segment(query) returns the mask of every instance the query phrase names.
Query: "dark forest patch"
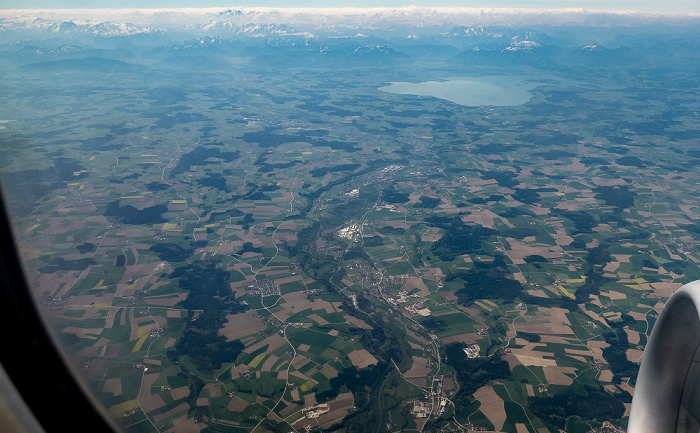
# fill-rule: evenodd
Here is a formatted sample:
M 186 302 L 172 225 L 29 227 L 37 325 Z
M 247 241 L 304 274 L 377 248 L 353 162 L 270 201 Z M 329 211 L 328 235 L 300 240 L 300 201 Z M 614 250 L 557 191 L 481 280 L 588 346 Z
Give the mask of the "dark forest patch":
M 458 218 L 450 218 L 444 217 L 447 222 L 443 222 L 436 218 L 430 217 L 425 219 L 426 222 L 437 227 L 444 229 L 445 233 L 442 238 L 434 243 L 431 251 L 443 261 L 452 261 L 458 256 L 478 251 L 482 248 L 482 241 L 493 235 L 498 234 L 495 230 L 479 226 L 466 225 Z
M 414 207 L 419 208 L 425 208 L 432 209 L 436 207 L 440 204 L 441 200 L 440 198 L 436 198 L 423 195 L 419 198 L 420 202 L 414 204 Z
M 187 100 L 187 93 L 182 88 L 174 86 L 162 86 L 149 90 L 146 97 L 158 105 L 173 105 L 181 103 Z
M 220 190 L 226 192 L 230 192 L 230 191 L 226 184 L 226 180 L 221 174 L 217 173 L 207 173 L 205 177 L 198 180 L 198 182 L 200 185 L 212 187 Z
M 527 237 L 533 236 L 537 236 L 541 234 L 541 231 L 535 228 L 531 227 L 526 227 L 522 228 L 516 227 L 517 228 L 508 229 L 499 233 L 503 236 L 513 238 L 519 240 L 521 240 Z
M 647 166 L 647 164 L 636 156 L 624 156 L 615 160 L 618 165 L 626 166 L 630 166 L 639 168 L 643 168 Z
M 209 373 L 219 368 L 224 362 L 234 362 L 244 347 L 240 341 L 227 342 L 225 338 L 217 333 L 226 321 L 226 315 L 243 311 L 247 308 L 239 303 L 230 288 L 229 283 L 231 277 L 230 273 L 218 268 L 214 262 L 198 262 L 177 268 L 168 277 L 172 279 L 179 278 L 178 284 L 181 289 L 188 291 L 187 298 L 178 304 L 187 309 L 191 319 L 198 313 L 197 319 L 188 321 L 182 336 L 178 341 L 174 349 L 168 352 L 168 357 L 175 361 L 184 356 L 189 356 L 201 371 Z
M 490 143 L 475 148 L 470 151 L 474 154 L 485 155 L 503 155 L 508 154 L 522 146 L 514 145 L 506 145 L 502 143 Z
M 629 190 L 629 186 L 601 186 L 592 189 L 596 193 L 595 198 L 603 201 L 608 205 L 620 208 L 628 208 L 634 206 L 634 198 L 636 194 L 634 191 Z
M 148 250 L 158 253 L 159 259 L 170 262 L 182 262 L 189 258 L 194 252 L 194 248 L 183 248 L 179 245 L 174 243 L 162 243 L 151 246 Z
M 147 225 L 154 224 L 165 223 L 168 221 L 161 215 L 167 212 L 167 207 L 163 205 L 155 205 L 139 210 L 133 206 L 129 205 L 124 206 L 120 206 L 120 200 L 115 200 L 107 205 L 107 207 L 103 215 L 107 217 L 116 217 L 121 223 L 128 224 L 143 224 Z
M 48 266 L 39 267 L 38 271 L 42 273 L 53 273 L 62 270 L 81 271 L 87 268 L 88 266 L 98 264 L 91 258 L 87 258 L 70 260 L 66 260 L 61 257 L 54 257 L 50 259 Z
M 95 245 L 91 243 L 84 243 L 82 244 L 76 245 L 76 249 L 78 250 L 80 254 L 85 254 L 93 251 Z
M 527 204 L 534 204 L 540 197 L 537 190 L 531 189 L 520 189 L 516 188 L 514 193 L 511 195 L 514 200 Z
M 506 172 L 488 171 L 482 170 L 480 177 L 485 180 L 495 180 L 499 185 L 503 187 L 510 188 L 514 187 L 520 183 L 520 181 L 516 180 L 518 174 L 511 172 Z
M 52 159 L 53 166 L 46 169 L 32 169 L 16 172 L 3 172 L 3 183 L 7 185 L 22 185 L 22 188 L 8 188 L 5 192 L 8 196 L 8 201 L 15 212 L 20 216 L 26 216 L 33 210 L 39 199 L 49 193 L 65 186 L 65 182 L 87 178 L 89 174 L 85 169 L 76 159 L 59 157 Z
M 326 167 L 315 168 L 310 171 L 312 177 L 321 177 L 328 173 L 346 171 L 353 171 L 360 167 L 362 164 L 352 163 L 342 164 L 334 166 Z
M 571 416 L 578 416 L 584 419 L 596 420 L 600 422 L 619 419 L 624 415 L 625 409 L 623 402 L 613 395 L 600 388 L 584 385 L 581 393 L 570 390 L 564 393 L 546 397 L 528 397 L 530 410 L 538 417 L 560 428 L 565 428 L 567 418 Z
M 154 181 L 147 184 L 146 183 L 146 187 L 149 191 L 153 192 L 157 192 L 169 189 L 171 185 Z
M 218 164 L 219 162 L 211 159 L 221 159 L 226 163 L 234 161 L 240 157 L 240 151 L 228 152 L 222 152 L 219 148 L 213 147 L 208 148 L 203 146 L 199 146 L 188 153 L 182 155 L 176 167 L 171 171 L 171 175 L 173 175 L 189 171 L 192 166 L 199 166 L 211 164 Z
M 398 204 L 407 203 L 410 199 L 410 193 L 399 192 L 392 188 L 385 190 L 382 197 L 385 202 L 393 204 Z
M 258 171 L 262 173 L 266 173 L 278 169 L 286 169 L 292 167 L 297 164 L 301 163 L 301 161 L 297 159 L 283 163 L 266 163 L 266 155 L 260 155 L 253 164 L 259 166 Z
M 552 213 L 570 220 L 574 224 L 575 230 L 571 233 L 574 235 L 584 233 L 590 233 L 598 224 L 594 216 L 584 211 L 564 211 L 554 208 Z
M 112 134 L 108 134 L 101 137 L 91 137 L 83 140 L 79 146 L 79 149 L 85 151 L 104 151 L 119 150 L 124 148 L 126 144 L 122 142 L 115 142 L 116 136 Z
M 540 255 L 529 255 L 523 258 L 523 260 L 527 263 L 538 263 L 538 262 L 542 263 L 546 263 L 548 260 L 544 257 Z
M 490 380 L 501 379 L 507 379 L 511 377 L 511 372 L 508 363 L 497 356 L 489 357 L 482 357 L 469 359 L 463 349 L 467 346 L 463 343 L 452 343 L 445 346 L 445 362 L 455 369 L 460 386 L 457 396 L 459 400 L 472 394 L 481 387 L 487 384 Z
M 554 161 L 559 160 L 563 158 L 568 158 L 576 156 L 576 154 L 568 151 L 562 150 L 555 149 L 544 152 L 539 152 L 533 153 L 533 156 L 537 156 L 549 161 Z
M 559 145 L 564 145 L 575 144 L 583 137 L 571 134 L 566 134 L 556 131 L 551 131 L 546 135 L 542 134 L 538 135 L 530 133 L 520 137 L 521 141 L 531 143 L 539 147 L 547 148 Z
M 248 252 L 254 253 L 258 253 L 262 254 L 263 252 L 262 248 L 257 247 L 253 247 L 253 243 L 251 242 L 245 242 L 240 250 L 235 253 L 237 255 L 241 255 Z
M 328 135 L 328 131 L 323 130 L 301 131 L 294 135 L 290 134 L 277 134 L 275 128 L 267 128 L 257 132 L 247 132 L 243 134 L 242 139 L 246 142 L 258 144 L 260 147 L 265 148 L 277 147 L 285 143 L 304 142 L 316 147 L 321 146 L 327 146 L 334 150 L 343 150 L 352 152 L 360 149 L 354 147 L 355 143 L 351 143 L 322 139 L 321 137 Z

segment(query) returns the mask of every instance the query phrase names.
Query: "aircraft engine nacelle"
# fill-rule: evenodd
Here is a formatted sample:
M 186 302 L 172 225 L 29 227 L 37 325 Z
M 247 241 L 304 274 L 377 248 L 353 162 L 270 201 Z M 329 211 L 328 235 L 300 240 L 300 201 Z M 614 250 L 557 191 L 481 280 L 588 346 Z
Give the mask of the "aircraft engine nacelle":
M 696 433 L 700 432 L 700 342 L 700 280 L 685 284 L 669 298 L 652 331 L 645 349 L 635 389 L 628 426 L 628 433 Z

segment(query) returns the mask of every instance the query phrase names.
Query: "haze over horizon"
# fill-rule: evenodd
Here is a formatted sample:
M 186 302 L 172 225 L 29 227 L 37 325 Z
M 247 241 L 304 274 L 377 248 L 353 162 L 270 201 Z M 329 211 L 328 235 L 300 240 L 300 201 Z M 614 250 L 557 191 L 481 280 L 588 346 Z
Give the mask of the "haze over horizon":
M 250 7 L 291 8 L 373 8 L 380 7 L 397 8 L 409 6 L 426 7 L 447 7 L 495 9 L 503 8 L 514 9 L 526 9 L 565 10 L 573 8 L 604 12 L 683 14 L 700 14 L 700 3 L 688 0 L 677 0 L 666 2 L 658 2 L 647 0 L 626 1 L 622 0 L 611 1 L 597 0 L 589 0 L 581 2 L 573 2 L 566 0 L 533 0 L 526 2 L 519 0 L 505 0 L 493 1 L 479 0 L 468 2 L 452 0 L 443 0 L 436 2 L 423 0 L 407 2 L 399 0 L 385 0 L 381 2 L 363 0 L 350 3 L 337 1 L 330 2 L 317 0 L 307 1 L 282 1 L 278 0 L 252 1 L 240 1 L 233 4 L 227 1 L 209 0 L 148 0 L 144 1 L 130 0 L 121 1 L 113 0 L 58 2 L 54 0 L 6 0 L 0 10 L 16 9 L 33 10 L 72 9 L 128 9 L 132 8 L 145 9 L 202 8 L 246 8 Z
M 202 26 L 206 29 L 217 23 L 227 22 L 226 26 L 261 23 L 294 25 L 299 28 L 318 30 L 317 25 L 330 29 L 327 25 L 340 24 L 348 30 L 383 28 L 389 23 L 399 24 L 410 32 L 431 27 L 454 26 L 524 26 L 539 25 L 605 27 L 637 27 L 641 25 L 658 24 L 669 26 L 696 26 L 700 17 L 700 13 L 675 14 L 666 12 L 594 10 L 583 8 L 544 8 L 419 6 L 331 7 L 289 7 L 285 8 L 261 6 L 171 8 L 144 7 L 132 8 L 124 6 L 118 9 L 0 9 L 0 30 L 6 32 L 12 29 L 27 28 L 39 28 L 50 23 L 71 22 L 87 24 L 100 22 L 130 24 L 157 29 L 171 29 L 192 30 L 194 26 Z M 147 3 L 140 6 L 155 6 L 155 2 Z

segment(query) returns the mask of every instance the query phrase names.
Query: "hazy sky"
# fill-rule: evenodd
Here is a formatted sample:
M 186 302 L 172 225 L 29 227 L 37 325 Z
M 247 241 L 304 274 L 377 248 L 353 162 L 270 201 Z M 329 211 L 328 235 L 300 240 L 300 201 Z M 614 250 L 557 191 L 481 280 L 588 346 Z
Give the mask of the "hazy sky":
M 72 0 L 68 1 L 54 0 L 1 0 L 0 8 L 5 9 L 109 8 L 168 8 L 191 7 L 233 7 L 237 6 L 298 7 L 373 7 L 382 6 L 393 7 L 413 5 L 420 6 L 448 6 L 498 8 L 545 8 L 549 9 L 568 8 L 581 8 L 610 11 L 658 12 L 667 13 L 689 13 L 700 14 L 700 0 L 522 0 L 416 0 L 412 1 L 400 0 L 361 0 L 357 1 L 337 0 L 172 0 Z

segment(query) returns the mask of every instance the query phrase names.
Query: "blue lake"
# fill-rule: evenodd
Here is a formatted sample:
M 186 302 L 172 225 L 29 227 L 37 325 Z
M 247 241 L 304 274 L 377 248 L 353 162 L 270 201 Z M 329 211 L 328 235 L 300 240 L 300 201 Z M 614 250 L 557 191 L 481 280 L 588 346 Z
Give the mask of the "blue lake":
M 438 81 L 430 81 L 418 83 L 402 82 L 395 82 L 378 89 L 382 91 L 396 94 L 430 96 L 450 101 L 465 106 L 514 106 L 521 105 L 529 101 L 533 96 L 529 91 L 544 84 L 556 83 L 552 76 L 547 78 L 516 75 L 508 75 L 504 76 L 464 77 L 451 77 Z

